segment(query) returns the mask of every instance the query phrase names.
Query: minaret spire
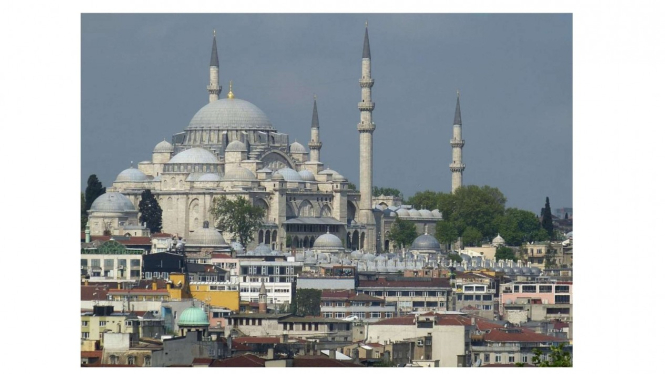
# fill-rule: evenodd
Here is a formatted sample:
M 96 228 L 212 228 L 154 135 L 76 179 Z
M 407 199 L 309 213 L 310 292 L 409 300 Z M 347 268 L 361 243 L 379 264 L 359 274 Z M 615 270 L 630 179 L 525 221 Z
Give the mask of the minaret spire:
M 371 58 L 369 42 L 368 29 L 366 24 L 363 47 L 363 52 L 361 66 L 361 78 L 359 81 L 361 89 L 361 102 L 357 103 L 360 111 L 360 122 L 357 126 L 360 137 L 360 192 L 359 221 L 366 226 L 365 243 L 360 244 L 370 253 L 376 252 L 376 221 L 373 214 L 372 207 L 373 163 L 373 133 L 376 127 L 372 119 L 372 113 L 375 105 L 372 101 L 371 94 L 371 89 L 375 81 L 371 77 Z
M 457 92 L 457 100 L 453 126 L 453 137 L 450 141 L 452 152 L 453 161 L 450 165 L 450 169 L 452 173 L 452 193 L 458 188 L 462 186 L 462 176 L 465 166 L 462 162 L 462 149 L 465 143 L 462 137 L 462 126 L 460 104 L 460 94 L 458 89 Z
M 310 162 L 320 162 L 320 151 L 322 144 L 319 139 L 319 122 L 317 106 L 316 95 L 314 95 L 314 100 L 312 117 L 311 128 L 311 137 L 310 141 L 308 145 L 310 149 Z
M 213 30 L 213 39 L 211 56 L 210 65 L 210 80 L 207 89 L 209 93 L 209 102 L 215 101 L 219 99 L 219 94 L 223 88 L 219 84 L 219 63 L 217 49 L 216 36 L 216 32 L 217 31 Z

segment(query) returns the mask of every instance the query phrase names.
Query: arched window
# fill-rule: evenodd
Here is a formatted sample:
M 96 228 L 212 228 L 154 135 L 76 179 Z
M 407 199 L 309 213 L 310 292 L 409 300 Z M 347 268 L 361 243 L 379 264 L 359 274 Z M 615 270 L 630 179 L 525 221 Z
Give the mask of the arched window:
M 329 206 L 328 205 L 324 205 L 321 210 L 321 217 L 329 217 L 333 214 L 331 214 L 331 210 Z
M 299 213 L 298 216 L 303 217 L 313 217 L 314 215 L 314 209 L 312 205 L 308 200 L 304 200 L 301 204 L 299 209 Z

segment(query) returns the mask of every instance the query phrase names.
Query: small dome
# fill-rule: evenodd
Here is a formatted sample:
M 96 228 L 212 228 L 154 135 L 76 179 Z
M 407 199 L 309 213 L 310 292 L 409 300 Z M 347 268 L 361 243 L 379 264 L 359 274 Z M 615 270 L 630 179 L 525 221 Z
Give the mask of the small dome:
M 203 227 L 197 229 L 192 233 L 190 234 L 185 247 L 198 246 L 228 246 L 224 239 L 221 233 L 216 230 L 217 229 L 206 227 L 207 220 Z
M 414 217 L 421 217 L 421 215 L 419 211 L 415 209 L 411 209 L 407 212 L 409 212 L 409 216 Z
M 209 321 L 205 311 L 197 307 L 193 306 L 188 308 L 182 312 L 178 321 L 179 327 L 205 327 L 209 326 Z
M 367 261 L 373 261 L 375 257 L 373 254 L 367 253 L 368 254 L 364 254 L 361 259 Z
M 107 192 L 96 199 L 92 204 L 90 210 L 94 212 L 118 212 L 135 211 L 137 210 L 132 203 L 127 197 L 120 193 L 116 192 Z
M 259 170 L 257 170 L 257 173 L 272 173 L 273 171 L 273 170 L 267 167 L 265 167 Z
M 438 241 L 431 235 L 426 233 L 419 236 L 412 242 L 410 250 L 433 250 L 440 251 L 440 245 Z
M 346 180 L 346 179 L 343 175 L 339 174 L 334 174 L 332 178 L 333 181 L 340 182 L 345 182 Z
M 303 180 L 298 172 L 292 169 L 288 168 L 283 168 L 278 170 L 275 174 L 279 174 L 283 176 L 286 181 L 291 182 L 302 182 Z
M 214 154 L 207 150 L 202 148 L 192 148 L 179 153 L 172 158 L 168 163 L 169 164 L 219 164 L 220 162 L 218 158 Z
M 237 140 L 235 140 L 230 143 L 226 146 L 225 152 L 230 152 L 247 151 L 247 148 L 245 144 Z
M 116 178 L 115 182 L 142 182 L 150 180 L 148 176 L 139 170 L 135 168 L 128 168 L 119 173 Z
M 492 244 L 495 245 L 500 245 L 505 244 L 505 240 L 498 234 L 492 241 Z
M 323 175 L 329 175 L 340 174 L 335 171 L 331 169 L 328 168 L 324 170 L 318 173 L 318 174 Z
M 311 171 L 304 169 L 298 172 L 303 181 L 316 181 L 315 176 Z
M 227 172 L 222 179 L 225 181 L 235 181 L 254 180 L 256 179 L 255 175 L 248 169 L 243 167 L 236 167 Z
M 396 212 L 399 217 L 409 217 L 410 215 L 409 211 L 403 208 L 399 208 Z
M 363 253 L 357 250 L 356 250 L 352 252 L 351 252 L 349 256 L 352 260 L 357 260 L 361 258 L 363 254 Z
M 154 147 L 153 153 L 170 153 L 174 151 L 173 145 L 165 140 L 163 140 Z
M 218 174 L 212 173 L 205 173 L 198 178 L 197 181 L 202 182 L 213 182 L 222 181 L 222 177 Z
M 271 255 L 272 249 L 265 244 L 266 243 L 261 243 L 253 250 L 254 255 Z
M 426 209 L 422 209 L 418 211 L 420 213 L 421 217 L 428 218 L 433 218 L 433 214 L 428 210 Z
M 277 172 L 276 172 L 272 174 L 271 179 L 272 180 L 277 180 L 282 181 L 280 180 L 285 180 L 284 176 L 283 176 Z
M 304 154 L 308 153 L 304 146 L 298 142 L 296 141 L 290 145 L 290 153 L 293 154 Z
M 343 245 L 341 240 L 336 236 L 330 233 L 326 233 L 318 237 L 315 241 L 313 247 L 316 250 L 343 250 Z

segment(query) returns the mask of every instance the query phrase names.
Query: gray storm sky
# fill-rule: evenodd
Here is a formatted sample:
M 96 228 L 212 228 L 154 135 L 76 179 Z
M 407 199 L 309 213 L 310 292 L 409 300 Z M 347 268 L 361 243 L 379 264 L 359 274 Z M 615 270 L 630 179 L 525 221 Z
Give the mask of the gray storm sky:
M 499 188 L 508 198 L 507 206 L 539 212 L 548 195 L 553 209 L 572 206 L 572 14 L 314 14 L 290 15 L 268 14 L 83 14 L 81 61 L 82 147 L 81 188 L 83 192 L 89 174 L 96 174 L 107 187 L 122 170 L 150 158 L 154 145 L 186 127 L 194 114 L 209 101 L 206 89 L 213 29 L 217 30 L 222 98 L 228 91 L 228 80 L 233 80 L 234 96 L 251 102 L 264 111 L 276 129 L 305 145 L 309 140 L 313 97 L 316 93 L 322 143 L 321 158 L 324 163 L 358 185 L 358 133 L 360 89 L 359 83 L 365 19 L 369 21 L 374 101 L 374 185 L 398 188 L 408 197 L 421 190 L 451 191 L 451 139 L 457 88 L 460 92 L 463 129 L 464 184 L 488 185 Z

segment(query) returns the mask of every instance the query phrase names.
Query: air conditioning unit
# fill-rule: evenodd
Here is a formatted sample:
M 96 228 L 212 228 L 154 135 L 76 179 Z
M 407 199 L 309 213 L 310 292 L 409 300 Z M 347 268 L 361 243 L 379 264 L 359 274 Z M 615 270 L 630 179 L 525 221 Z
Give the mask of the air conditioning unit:
M 417 342 L 417 346 L 422 347 L 424 344 L 423 340 L 418 340 Z

